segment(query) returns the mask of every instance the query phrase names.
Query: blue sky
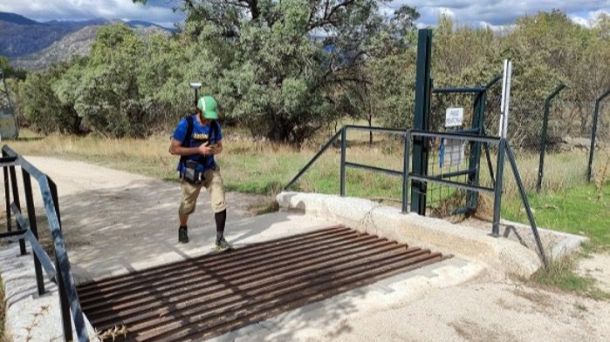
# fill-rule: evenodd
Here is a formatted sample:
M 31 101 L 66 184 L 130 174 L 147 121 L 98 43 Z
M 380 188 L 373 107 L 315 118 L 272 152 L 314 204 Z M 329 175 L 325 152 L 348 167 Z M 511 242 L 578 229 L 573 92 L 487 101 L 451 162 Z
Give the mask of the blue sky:
M 511 24 L 518 16 L 556 9 L 560 9 L 564 11 L 576 22 L 586 25 L 600 13 L 604 12 L 610 14 L 610 0 L 489 0 L 394 0 L 381 8 L 386 12 L 391 13 L 393 9 L 405 4 L 416 7 L 423 17 L 417 22 L 419 26 L 434 25 L 441 13 L 452 16 L 458 23 L 463 25 L 500 27 Z M 173 12 L 172 8 L 177 0 L 150 0 L 146 6 L 135 4 L 130 0 L 0 0 L 0 11 L 17 13 L 33 19 L 42 21 L 55 20 L 79 20 L 95 18 L 145 20 L 169 27 L 183 19 L 183 14 Z

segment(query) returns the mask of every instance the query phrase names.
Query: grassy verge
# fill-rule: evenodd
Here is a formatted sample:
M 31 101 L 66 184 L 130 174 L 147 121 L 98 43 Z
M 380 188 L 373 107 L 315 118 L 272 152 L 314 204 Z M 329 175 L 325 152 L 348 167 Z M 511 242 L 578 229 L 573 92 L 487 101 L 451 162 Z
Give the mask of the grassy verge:
M 552 261 L 547 269 L 541 268 L 528 279 L 524 279 L 524 282 L 537 286 L 549 289 L 558 289 L 562 291 L 569 292 L 592 298 L 596 300 L 610 300 L 610 294 L 599 289 L 596 285 L 596 280 L 588 276 L 579 275 L 575 271 L 579 259 L 586 256 L 588 252 L 585 250 L 582 255 L 568 256 L 561 259 Z
M 540 195 L 533 193 L 528 196 L 538 225 L 544 227 L 548 227 L 565 232 L 585 235 L 591 239 L 591 245 L 594 250 L 610 250 L 610 181 L 599 187 L 592 184 L 568 188 L 564 190 L 555 192 L 547 192 Z M 516 198 L 509 198 L 503 205 L 503 216 L 510 220 L 528 222 L 525 213 L 522 209 L 520 200 Z

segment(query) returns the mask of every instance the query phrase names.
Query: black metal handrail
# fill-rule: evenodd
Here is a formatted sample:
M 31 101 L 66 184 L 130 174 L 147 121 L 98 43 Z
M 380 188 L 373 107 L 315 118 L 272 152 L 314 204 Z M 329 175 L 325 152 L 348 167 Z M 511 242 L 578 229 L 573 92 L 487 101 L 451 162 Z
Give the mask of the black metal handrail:
M 63 235 L 62 230 L 57 190 L 55 183 L 46 175 L 5 144 L 2 149 L 2 159 L 0 163 L 3 169 L 7 218 L 7 233 L 0 233 L 0 239 L 7 240 L 19 240 L 21 255 L 27 254 L 25 240 L 29 242 L 33 252 L 34 265 L 39 296 L 44 294 L 45 290 L 42 272 L 43 268 L 49 279 L 57 284 L 59 294 L 64 336 L 66 341 L 73 340 L 72 323 L 74 324 L 78 341 L 89 341 L 88 335 L 83 314 L 72 273 Z M 31 181 L 32 177 L 36 180 L 40 189 L 45 213 L 52 238 L 55 257 L 54 263 L 38 241 L 37 223 L 34 205 Z M 16 174 L 16 165 L 20 167 L 22 171 L 24 192 L 27 211 L 27 219 L 22 213 Z M 18 230 L 13 232 L 11 218 L 14 214 Z

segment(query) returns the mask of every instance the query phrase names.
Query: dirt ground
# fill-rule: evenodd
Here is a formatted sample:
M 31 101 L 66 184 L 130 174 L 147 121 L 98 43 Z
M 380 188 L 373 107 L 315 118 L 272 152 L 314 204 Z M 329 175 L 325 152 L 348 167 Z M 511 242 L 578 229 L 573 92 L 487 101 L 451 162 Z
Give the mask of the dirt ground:
M 545 290 L 507 278 L 503 279 L 486 275 L 477 280 L 457 286 L 433 290 L 417 300 L 393 304 L 392 309 L 330 322 L 314 340 L 351 341 L 437 341 L 441 340 L 492 341 L 610 341 L 610 303 L 556 291 Z M 78 258 L 73 261 L 75 269 L 90 267 L 103 263 L 102 255 L 117 254 L 111 262 L 119 262 L 124 255 L 151 252 L 165 236 L 156 236 L 153 230 L 147 229 L 147 225 L 166 226 L 172 231 L 176 226 L 175 214 L 179 192 L 178 184 L 156 180 L 141 176 L 74 161 L 65 161 L 51 158 L 31 157 L 30 161 L 52 177 L 58 186 L 65 227 L 79 227 L 66 232 L 70 251 L 77 250 Z M 607 290 L 610 283 L 610 255 L 598 255 L 583 261 L 580 266 L 581 272 L 599 279 L 600 287 Z M 229 224 L 252 215 L 248 209 L 251 205 L 264 201 L 263 197 L 229 192 L 228 198 L 230 217 Z M 196 215 L 192 218 L 194 226 L 200 229 L 212 229 L 211 214 L 205 194 Z M 133 240 L 133 249 L 109 252 L 118 242 L 127 239 Z
M 355 320 L 342 322 L 342 329 L 328 333 L 327 338 L 336 334 L 334 341 L 370 340 L 375 341 L 606 341 L 610 340 L 610 306 L 607 302 L 597 301 L 568 294 L 540 289 L 509 280 L 480 279 L 472 283 L 437 290 L 416 301 L 405 304 L 398 304 L 392 310 L 375 313 Z

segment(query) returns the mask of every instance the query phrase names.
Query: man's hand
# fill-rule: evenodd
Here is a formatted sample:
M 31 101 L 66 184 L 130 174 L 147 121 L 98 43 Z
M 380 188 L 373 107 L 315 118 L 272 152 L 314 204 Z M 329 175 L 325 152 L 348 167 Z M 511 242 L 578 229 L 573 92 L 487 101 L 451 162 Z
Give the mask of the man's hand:
M 208 144 L 203 144 L 198 147 L 199 154 L 204 155 L 210 155 L 214 154 L 214 148 Z

